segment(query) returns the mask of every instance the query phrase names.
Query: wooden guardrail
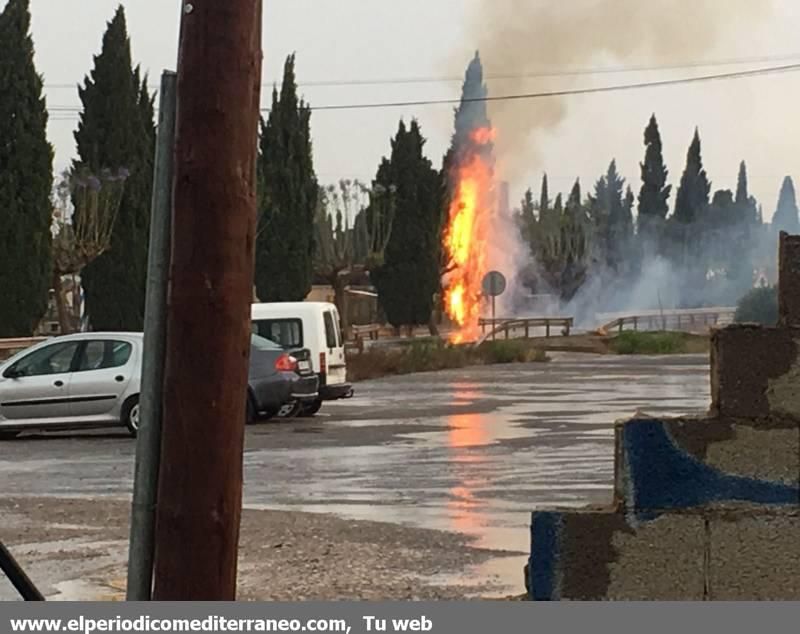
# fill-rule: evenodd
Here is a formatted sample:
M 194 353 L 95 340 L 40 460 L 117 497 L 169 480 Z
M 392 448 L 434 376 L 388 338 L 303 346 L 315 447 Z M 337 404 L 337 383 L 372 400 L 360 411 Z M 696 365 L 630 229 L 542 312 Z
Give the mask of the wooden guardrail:
M 690 309 L 678 309 L 648 312 L 640 314 L 619 317 L 603 325 L 600 329 L 606 332 L 623 332 L 629 325 L 634 331 L 642 330 L 646 331 L 663 330 L 680 330 L 700 326 L 714 326 L 732 321 L 735 313 L 735 308 L 729 307 L 716 307 L 712 308 Z
M 346 342 L 345 346 L 346 350 L 363 352 L 366 340 L 375 341 L 379 339 L 382 326 L 378 324 L 370 324 L 366 325 L 356 325 L 349 327 L 353 338 L 351 341 Z
M 6 359 L 12 356 L 18 352 L 32 346 L 42 342 L 48 339 L 48 337 L 30 337 L 28 338 L 12 338 L 0 339 L 0 360 Z
M 482 334 L 481 341 L 503 333 L 505 339 L 510 339 L 510 331 L 522 331 L 526 339 L 531 337 L 531 329 L 545 328 L 545 336 L 549 338 L 553 328 L 560 328 L 559 335 L 568 337 L 574 323 L 574 317 L 532 317 L 530 318 L 483 318 L 478 321 Z

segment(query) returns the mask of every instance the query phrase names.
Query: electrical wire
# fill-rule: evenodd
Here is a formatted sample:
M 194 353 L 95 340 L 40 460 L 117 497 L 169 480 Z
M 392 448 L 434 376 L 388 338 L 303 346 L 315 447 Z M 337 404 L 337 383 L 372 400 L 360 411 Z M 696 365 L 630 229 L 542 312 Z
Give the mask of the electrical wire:
M 484 81 L 552 78 L 642 72 L 686 70 L 691 69 L 748 64 L 796 61 L 800 58 L 800 53 L 790 55 L 741 58 L 731 58 L 675 64 L 628 66 L 612 66 L 565 69 L 555 71 L 543 70 L 512 73 L 485 74 Z M 299 82 L 298 87 L 381 86 L 411 84 L 464 82 L 464 76 L 443 76 L 439 77 L 414 77 L 383 79 L 323 80 Z M 61 83 L 59 84 L 45 84 L 45 89 L 74 89 L 76 84 Z M 270 87 L 275 84 L 280 84 L 280 80 L 263 84 L 262 87 Z M 158 88 L 158 84 L 152 84 L 151 88 Z
M 482 97 L 478 98 L 458 98 L 343 104 L 336 104 L 316 106 L 310 106 L 310 111 L 334 111 L 418 107 L 438 105 L 455 105 L 464 103 L 515 101 L 594 94 L 682 85 L 713 81 L 739 79 L 766 75 L 788 73 L 800 70 L 800 63 L 706 75 L 623 84 L 558 90 Z M 80 109 L 76 107 L 54 106 L 48 110 L 58 114 L 78 113 Z M 262 108 L 261 112 L 269 112 L 269 108 Z

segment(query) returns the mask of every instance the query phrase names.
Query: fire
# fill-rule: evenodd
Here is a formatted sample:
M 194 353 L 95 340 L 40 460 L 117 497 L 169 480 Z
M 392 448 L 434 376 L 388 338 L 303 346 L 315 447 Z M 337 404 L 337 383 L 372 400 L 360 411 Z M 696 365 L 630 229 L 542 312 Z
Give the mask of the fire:
M 483 278 L 488 270 L 486 257 L 490 218 L 493 207 L 493 168 L 480 149 L 494 140 L 495 132 L 490 128 L 478 128 L 470 134 L 471 147 L 454 169 L 455 183 L 453 198 L 449 210 L 448 224 L 444 236 L 444 245 L 450 261 L 450 269 L 445 279 L 445 308 L 448 315 L 460 329 L 451 339 L 455 342 L 475 340 L 479 335 L 479 320 L 481 312 L 481 286 Z

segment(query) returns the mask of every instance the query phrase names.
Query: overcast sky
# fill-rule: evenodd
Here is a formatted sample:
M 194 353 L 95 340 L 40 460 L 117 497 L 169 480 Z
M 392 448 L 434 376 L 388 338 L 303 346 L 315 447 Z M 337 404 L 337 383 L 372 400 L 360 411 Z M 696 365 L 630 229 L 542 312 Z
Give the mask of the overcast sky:
M 481 47 L 488 75 L 661 66 L 766 58 L 770 61 L 663 70 L 488 81 L 492 95 L 615 84 L 717 73 L 800 61 L 800 2 L 793 0 L 659 0 L 632 4 L 625 0 L 264 0 L 264 104 L 269 103 L 269 84 L 279 78 L 285 55 L 296 50 L 299 83 L 411 79 L 445 79 L 460 75 L 476 48 Z M 752 190 L 771 217 L 783 176 L 800 177 L 800 71 L 729 81 L 570 97 L 557 102 L 528 101 L 493 111 L 498 129 L 500 167 L 511 182 L 515 200 L 529 183 L 537 193 L 542 170 L 549 172 L 552 191 L 567 191 L 577 175 L 587 190 L 614 156 L 621 171 L 638 193 L 643 128 L 653 110 L 659 118 L 671 180 L 677 184 L 694 127 L 700 126 L 705 164 L 714 188 L 734 188 L 739 160 L 747 160 Z M 65 167 L 74 155 L 73 137 L 79 104 L 76 85 L 90 69 L 118 0 L 31 0 L 37 68 L 44 76 L 51 114 L 50 137 L 56 148 L 56 167 Z M 418 118 L 428 139 L 427 152 L 438 167 L 452 131 L 452 106 L 437 105 L 405 108 L 317 112 L 311 117 L 317 175 L 325 183 L 344 177 L 371 179 L 401 116 Z M 126 0 L 126 8 L 134 58 L 156 82 L 162 69 L 175 67 L 180 2 L 165 0 Z M 301 86 L 301 91 L 312 105 L 457 98 L 461 85 L 456 80 L 373 85 Z M 600 5 L 607 24 L 575 24 L 570 17 L 590 7 Z M 672 16 L 674 35 L 664 32 L 659 14 Z M 698 33 L 713 32 L 705 46 L 697 46 Z M 625 15 L 631 5 L 636 16 Z

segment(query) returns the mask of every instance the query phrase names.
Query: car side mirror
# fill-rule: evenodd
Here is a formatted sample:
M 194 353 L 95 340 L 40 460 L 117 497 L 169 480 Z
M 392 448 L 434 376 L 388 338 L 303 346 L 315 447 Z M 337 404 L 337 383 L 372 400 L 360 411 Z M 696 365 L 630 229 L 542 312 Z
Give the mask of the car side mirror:
M 14 367 L 12 367 L 5 371 L 3 377 L 11 379 L 17 379 L 24 375 L 20 370 Z

